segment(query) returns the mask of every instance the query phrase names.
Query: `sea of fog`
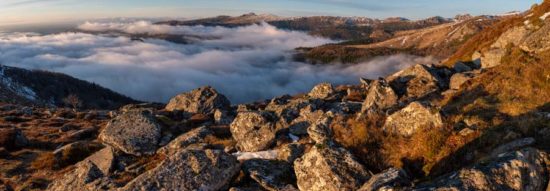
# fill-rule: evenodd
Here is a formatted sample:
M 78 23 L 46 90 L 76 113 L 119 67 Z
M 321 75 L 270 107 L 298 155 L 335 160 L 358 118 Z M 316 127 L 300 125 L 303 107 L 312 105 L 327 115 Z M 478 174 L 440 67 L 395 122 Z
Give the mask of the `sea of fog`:
M 135 21 L 131 22 L 86 22 L 77 26 L 78 32 L 52 32 L 28 31 L 22 32 L 12 31 L 0 33 L 0 64 L 30 69 L 39 69 L 64 73 L 100 85 L 136 99 L 145 101 L 166 102 L 176 94 L 207 85 L 212 86 L 225 95 L 234 103 L 250 102 L 285 94 L 294 94 L 309 91 L 316 83 L 329 82 L 336 84 L 357 84 L 359 77 L 374 78 L 384 76 L 414 64 L 423 63 L 432 63 L 433 59 L 404 55 L 375 58 L 367 62 L 350 65 L 337 64 L 323 65 L 314 65 L 293 61 L 292 56 L 295 47 L 310 47 L 336 42 L 329 39 L 311 36 L 303 32 L 281 30 L 267 24 L 262 24 L 233 28 L 196 26 L 177 26 L 155 25 L 147 21 Z M 158 35 L 163 34 L 186 35 L 196 37 L 195 42 L 188 44 L 178 44 L 151 38 L 140 41 L 133 40 L 129 37 L 100 34 L 108 31 L 116 31 L 132 34 L 145 34 Z

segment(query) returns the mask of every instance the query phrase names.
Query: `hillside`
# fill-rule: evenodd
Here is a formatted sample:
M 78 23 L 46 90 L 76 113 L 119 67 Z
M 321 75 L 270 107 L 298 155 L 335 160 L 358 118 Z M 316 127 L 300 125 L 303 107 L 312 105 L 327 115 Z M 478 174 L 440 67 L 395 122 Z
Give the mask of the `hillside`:
M 79 107 L 91 109 L 114 109 L 127 104 L 137 102 L 129 98 L 95 84 L 89 83 L 69 76 L 64 74 L 44 71 L 33 71 L 17 68 L 0 65 L 0 97 L 0 102 L 25 105 L 48 106 L 66 106 L 70 104 L 65 99 L 71 95 L 75 96 L 80 102 Z
M 473 36 L 484 29 L 490 27 L 495 23 L 507 17 L 485 16 L 481 16 L 475 17 L 467 16 L 465 17 L 458 17 L 454 22 L 446 23 L 430 27 L 410 30 L 399 31 L 394 33 L 387 38 L 380 41 L 348 41 L 338 44 L 325 45 L 319 47 L 299 49 L 300 51 L 299 57 L 313 63 L 328 63 L 333 62 L 354 63 L 370 59 L 377 56 L 383 56 L 401 53 L 422 56 L 432 56 L 441 59 L 445 59 L 451 55 Z

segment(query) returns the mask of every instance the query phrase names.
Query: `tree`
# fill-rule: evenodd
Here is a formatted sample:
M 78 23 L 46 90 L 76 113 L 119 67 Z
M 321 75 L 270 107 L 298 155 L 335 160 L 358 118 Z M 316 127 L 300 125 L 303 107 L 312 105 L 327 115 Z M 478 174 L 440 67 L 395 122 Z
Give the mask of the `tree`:
M 63 102 L 68 105 L 72 107 L 74 111 L 75 110 L 79 108 L 80 106 L 81 108 L 82 103 L 78 96 L 74 94 L 70 94 L 70 95 L 63 99 Z

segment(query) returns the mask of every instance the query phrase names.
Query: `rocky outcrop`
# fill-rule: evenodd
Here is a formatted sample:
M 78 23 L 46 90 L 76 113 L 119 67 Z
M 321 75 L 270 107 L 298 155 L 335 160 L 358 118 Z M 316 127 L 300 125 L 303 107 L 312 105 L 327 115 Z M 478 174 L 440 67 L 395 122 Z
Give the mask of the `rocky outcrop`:
M 294 168 L 297 179 L 298 188 L 302 191 L 346 191 L 357 190 L 366 181 L 370 178 L 371 173 L 365 169 L 361 164 L 357 162 L 350 152 L 342 148 L 315 146 L 307 153 L 302 157 L 298 159 L 294 162 Z
M 189 146 L 195 144 L 203 142 L 206 137 L 215 133 L 208 128 L 206 127 L 200 127 L 190 131 L 179 136 L 173 140 L 167 145 L 161 148 L 156 152 L 161 153 L 162 153 L 168 156 L 169 156 L 180 150 L 184 149 Z
M 161 127 L 157 122 L 149 111 L 143 110 L 133 110 L 122 114 L 110 121 L 99 135 L 99 139 L 111 146 L 126 153 L 138 156 L 154 154 L 157 148 L 161 135 Z
M 88 160 L 84 160 L 83 162 L 79 162 L 72 171 L 67 173 L 62 177 L 58 179 L 51 183 L 47 190 L 52 191 L 59 191 L 76 190 L 87 191 L 108 190 L 109 181 L 98 167 L 92 162 Z
M 421 185 L 416 190 L 434 190 L 438 191 L 449 190 L 516 190 L 537 191 L 546 189 L 548 178 L 548 173 L 544 162 L 546 154 L 532 148 L 528 148 L 520 150 L 506 153 L 492 159 L 487 163 L 480 163 L 470 168 L 463 169 L 440 178 L 437 181 Z
M 489 50 L 483 53 L 481 57 L 481 62 L 482 68 L 489 68 L 494 67 L 501 64 L 502 56 L 503 58 L 507 51 L 506 49 L 509 44 L 518 46 L 529 32 L 526 28 L 522 26 L 518 26 L 511 29 L 502 34 L 496 41 L 496 42 L 492 44 Z
M 94 164 L 104 175 L 108 175 L 112 172 L 114 168 L 116 163 L 116 159 L 117 155 L 115 150 L 112 147 L 108 146 L 104 148 L 93 154 L 86 159 L 84 160 L 88 160 Z
M 391 115 L 387 118 L 383 127 L 384 131 L 394 134 L 405 136 L 410 136 L 415 133 L 418 129 L 423 128 L 430 128 L 439 127 L 443 125 L 442 118 L 439 112 L 432 111 L 432 108 L 428 107 L 423 104 L 419 102 L 413 102 L 401 110 Z
M 165 109 L 169 111 L 179 110 L 187 112 L 192 113 L 213 114 L 216 109 L 227 110 L 230 108 L 230 101 L 223 95 L 218 93 L 216 90 L 209 86 L 205 86 L 191 91 L 186 93 L 179 94 L 170 100 Z
M 446 85 L 444 82 L 439 76 L 432 72 L 433 68 L 423 65 L 419 64 L 404 70 L 398 72 L 386 78 L 386 81 L 388 81 L 397 94 L 409 100 L 411 99 L 415 99 L 424 97 L 439 90 Z
M 362 113 L 366 113 L 370 111 L 375 111 L 384 110 L 393 106 L 398 103 L 398 96 L 385 80 L 381 79 L 376 81 L 370 85 L 365 101 L 364 101 L 361 109 Z
M 252 152 L 264 150 L 270 147 L 274 143 L 275 139 L 275 135 L 276 131 L 273 117 L 271 113 L 267 112 L 240 112 L 230 126 L 230 130 L 234 139 L 237 141 L 237 146 L 240 151 Z
M 314 101 L 306 99 L 290 99 L 290 97 L 284 96 L 283 97 L 275 98 L 266 106 L 265 110 L 270 111 L 274 113 L 278 119 L 276 125 L 278 129 L 288 128 L 293 122 L 296 118 L 300 117 L 302 110 L 305 109 L 310 108 L 309 111 L 316 110 L 318 104 Z
M 411 179 L 405 171 L 401 169 L 390 168 L 378 174 L 372 176 L 358 191 L 368 191 L 389 190 L 393 190 L 394 188 L 407 186 L 411 183 Z
M 316 85 L 308 94 L 311 98 L 320 99 L 328 99 L 335 95 L 336 92 L 335 91 L 333 87 L 330 83 L 323 83 Z
M 546 20 L 545 24 L 539 29 L 534 32 L 524 39 L 524 41 L 520 46 L 521 49 L 527 52 L 534 53 L 539 53 L 550 50 L 550 26 Z
M 265 189 L 271 191 L 276 191 L 281 190 L 290 185 L 295 181 L 293 169 L 289 163 L 280 161 L 273 160 L 255 159 L 251 159 L 253 160 L 248 160 L 243 163 L 243 171 Z
M 144 173 L 133 180 L 120 190 L 127 191 L 168 190 L 193 190 L 216 191 L 227 187 L 231 179 L 239 172 L 240 168 L 239 163 L 235 157 L 220 150 L 199 150 L 185 149 L 171 156 L 153 169 Z

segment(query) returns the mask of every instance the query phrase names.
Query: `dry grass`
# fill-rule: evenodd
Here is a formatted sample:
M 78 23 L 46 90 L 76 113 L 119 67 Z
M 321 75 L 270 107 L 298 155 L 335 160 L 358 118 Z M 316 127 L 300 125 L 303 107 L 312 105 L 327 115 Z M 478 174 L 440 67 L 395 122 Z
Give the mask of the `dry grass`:
M 384 156 L 380 152 L 385 139 L 385 136 L 380 127 L 382 126 L 385 119 L 383 115 L 371 115 L 365 118 L 357 120 L 354 118 L 349 118 L 345 119 L 340 116 L 334 119 L 331 128 L 334 133 L 334 139 L 339 144 L 350 150 L 353 154 L 359 158 L 361 162 L 367 166 L 371 170 L 379 172 L 387 168 L 387 164 L 384 160 Z
M 423 177 L 432 173 L 434 167 L 443 162 L 444 159 L 476 138 L 479 133 L 474 133 L 466 137 L 453 133 L 452 127 L 448 126 L 440 127 L 427 127 L 420 130 L 408 138 L 397 136 L 388 135 L 381 130 L 384 120 L 383 116 L 372 115 L 364 119 L 360 119 L 350 118 L 346 119 L 336 118 L 331 126 L 333 130 L 336 142 L 350 150 L 368 169 L 377 172 L 381 171 L 390 167 L 405 168 L 416 177 Z M 437 171 L 447 171 L 450 169 L 445 168 Z
M 521 16 L 516 16 L 509 18 L 505 19 L 497 23 L 493 26 L 486 29 L 475 35 L 465 42 L 444 64 L 451 67 L 458 61 L 462 61 L 467 62 L 472 60 L 471 56 L 477 51 L 483 50 L 489 47 L 505 32 L 512 27 L 522 23 L 523 21 Z
M 84 145 L 72 147 L 63 151 L 60 156 L 56 156 L 51 152 L 46 152 L 41 154 L 31 163 L 31 167 L 36 170 L 45 170 L 43 169 L 52 170 L 59 170 L 71 165 L 73 165 L 89 156 L 103 147 L 99 144 L 93 143 L 85 143 Z

